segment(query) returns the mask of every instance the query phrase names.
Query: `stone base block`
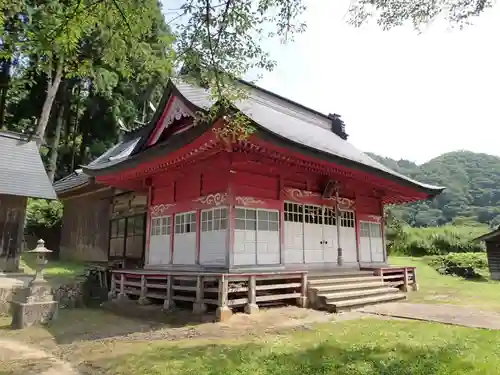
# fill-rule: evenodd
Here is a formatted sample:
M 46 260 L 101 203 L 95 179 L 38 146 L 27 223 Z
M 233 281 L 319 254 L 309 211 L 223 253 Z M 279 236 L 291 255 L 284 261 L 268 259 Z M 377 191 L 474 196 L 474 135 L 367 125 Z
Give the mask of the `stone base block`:
M 225 306 L 226 307 L 218 307 L 216 310 L 216 319 L 218 322 L 222 322 L 226 321 L 231 317 L 233 313 L 231 309 Z
M 119 293 L 116 297 L 116 300 L 119 301 L 128 301 L 129 299 L 130 298 L 126 295 L 128 294 L 123 293 Z
M 415 291 L 415 292 L 419 290 L 419 286 L 416 282 L 415 284 L 412 284 L 412 290 Z
M 138 304 L 141 305 L 147 305 L 151 304 L 151 300 L 149 298 L 145 297 L 140 297 L 137 301 Z
M 174 309 L 175 308 L 175 304 L 173 300 L 170 300 L 166 299 L 163 304 L 162 310 L 163 309 L 165 311 L 169 311 Z
M 25 303 L 23 302 L 11 301 L 12 320 L 11 327 L 14 329 L 21 329 L 37 324 L 45 324 L 57 318 L 58 310 L 58 302 L 54 301 L 49 302 L 45 301 L 41 302 Z
M 259 308 L 257 304 L 247 304 L 246 306 L 245 304 L 244 310 L 246 314 L 253 314 L 258 312 L 259 310 Z
M 193 313 L 196 314 L 201 314 L 205 313 L 207 308 L 205 303 L 194 303 L 193 306 Z
M 304 296 L 300 297 L 298 297 L 296 302 L 299 307 L 306 308 L 308 307 L 308 298 Z

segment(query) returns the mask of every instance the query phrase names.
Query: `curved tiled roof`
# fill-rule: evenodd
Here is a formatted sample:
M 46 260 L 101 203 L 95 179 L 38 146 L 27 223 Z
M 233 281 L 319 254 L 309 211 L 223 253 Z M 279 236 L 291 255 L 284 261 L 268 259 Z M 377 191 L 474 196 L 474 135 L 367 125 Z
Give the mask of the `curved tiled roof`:
M 248 89 L 246 97 L 242 100 L 234 103 L 235 107 L 251 119 L 259 126 L 278 136 L 302 146 L 371 168 L 405 181 L 437 194 L 445 188 L 419 182 L 392 170 L 368 156 L 350 143 L 328 129 L 331 125 L 331 119 L 327 116 L 308 109 L 301 105 L 263 90 L 251 84 L 240 81 Z M 204 89 L 182 82 L 177 84 L 177 88 L 186 99 L 200 108 L 207 109 L 213 105 L 209 92 Z
M 419 182 L 396 172 L 376 161 L 330 130 L 332 121 L 330 117 L 244 81 L 237 81 L 245 90 L 244 98 L 234 103 L 235 107 L 253 121 L 261 129 L 279 139 L 307 150 L 311 152 L 345 162 L 350 167 L 378 173 L 386 178 L 390 178 L 424 191 L 431 196 L 439 194 L 444 188 Z M 124 142 L 116 146 L 83 169 L 93 174 L 132 159 L 136 160 L 143 144 L 155 126 L 156 121 L 164 106 L 160 105 L 150 124 Z M 174 89 L 176 94 L 181 96 L 195 109 L 207 110 L 213 106 L 214 102 L 207 90 L 179 80 L 170 81 L 161 103 L 166 101 Z

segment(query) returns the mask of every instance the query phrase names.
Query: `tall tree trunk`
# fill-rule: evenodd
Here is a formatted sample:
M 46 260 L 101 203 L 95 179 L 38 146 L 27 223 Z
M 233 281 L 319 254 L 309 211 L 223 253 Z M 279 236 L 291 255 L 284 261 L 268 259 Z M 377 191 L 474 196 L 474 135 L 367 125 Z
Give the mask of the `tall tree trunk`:
M 40 139 L 43 143 L 44 141 L 45 133 L 48 123 L 50 115 L 54 100 L 60 85 L 63 73 L 63 60 L 58 60 L 55 74 L 53 78 L 49 80 L 48 85 L 47 92 L 44 103 L 42 108 L 42 112 L 38 121 L 37 126 L 36 134 Z
M 61 134 L 63 123 L 65 108 L 65 102 L 60 102 L 59 109 L 56 120 L 56 127 L 54 132 L 54 136 L 52 140 L 50 157 L 48 169 L 48 175 L 51 182 L 53 182 L 57 168 L 58 150 Z M 66 94 L 65 89 L 62 94 L 64 95 Z
M 10 69 L 12 61 L 10 58 L 0 59 L 0 129 L 5 130 L 7 127 L 5 121 L 5 116 L 7 100 L 7 93 L 9 88 L 10 78 Z
M 78 132 L 79 119 L 79 115 L 81 99 L 81 91 L 82 83 L 80 82 L 79 81 L 78 86 L 77 101 L 73 131 L 72 144 L 71 168 L 71 172 L 74 171 L 75 167 L 76 143 L 76 140 Z

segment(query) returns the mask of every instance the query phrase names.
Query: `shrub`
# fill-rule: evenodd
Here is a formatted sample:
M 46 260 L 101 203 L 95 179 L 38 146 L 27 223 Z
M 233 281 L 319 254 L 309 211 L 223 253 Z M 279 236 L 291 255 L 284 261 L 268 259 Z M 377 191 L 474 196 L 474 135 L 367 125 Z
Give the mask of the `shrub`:
M 425 258 L 428 264 L 430 265 L 440 272 L 445 274 L 454 275 L 470 279 L 475 279 L 486 278 L 488 274 L 488 263 L 486 253 L 450 253 L 446 255 L 429 256 Z

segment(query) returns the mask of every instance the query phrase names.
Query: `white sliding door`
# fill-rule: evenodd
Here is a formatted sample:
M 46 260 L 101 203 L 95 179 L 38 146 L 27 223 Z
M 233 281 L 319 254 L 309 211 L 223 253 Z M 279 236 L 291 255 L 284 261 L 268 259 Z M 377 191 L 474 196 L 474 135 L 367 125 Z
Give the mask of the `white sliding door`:
M 382 236 L 382 228 L 380 223 L 368 222 L 360 221 L 359 227 L 360 237 L 360 262 L 365 263 L 380 263 L 384 262 L 384 253 L 385 253 Z
M 180 213 L 175 215 L 174 223 L 175 227 L 174 234 L 174 241 L 173 264 L 190 265 L 196 263 L 196 233 L 197 229 L 196 216 L 196 212 L 188 212 L 184 213 Z
M 384 262 L 384 249 L 382 235 L 382 225 L 379 223 L 370 223 L 370 243 L 372 258 L 372 262 Z
M 268 265 L 280 264 L 281 261 L 280 252 L 279 211 L 275 210 L 268 210 L 236 207 L 235 211 L 234 252 L 233 263 L 235 266 Z
M 323 230 L 323 261 L 331 263 L 332 262 L 337 262 L 338 249 L 337 228 L 336 212 L 335 208 L 331 207 L 323 207 L 323 219 L 324 223 Z
M 257 264 L 262 265 L 273 265 L 281 263 L 280 254 L 280 243 L 279 220 L 279 211 L 275 210 L 269 210 L 257 209 Z
M 171 216 L 165 216 L 161 217 L 155 218 L 151 220 L 148 265 L 160 265 L 169 264 L 171 260 L 170 242 L 171 236 Z
M 257 260 L 257 256 L 256 227 L 257 229 L 256 218 L 256 209 L 236 208 L 235 213 L 234 248 L 233 264 L 237 266 L 242 265 L 256 265 Z
M 323 245 L 323 214 L 321 206 L 309 205 L 304 205 L 304 246 L 305 262 L 310 263 L 323 262 L 324 260 Z
M 284 202 L 284 261 L 287 264 L 300 264 L 304 263 L 304 220 L 303 205 L 289 202 Z
M 200 264 L 205 265 L 225 265 L 226 263 L 228 253 L 227 248 L 228 218 L 228 211 L 227 207 L 219 207 L 211 209 L 202 210 L 200 215 L 201 217 L 200 250 Z
M 344 211 L 340 210 L 340 229 L 341 245 L 343 252 L 343 259 L 344 263 L 355 263 L 358 261 L 357 254 L 357 246 L 355 226 L 355 217 L 353 211 Z

